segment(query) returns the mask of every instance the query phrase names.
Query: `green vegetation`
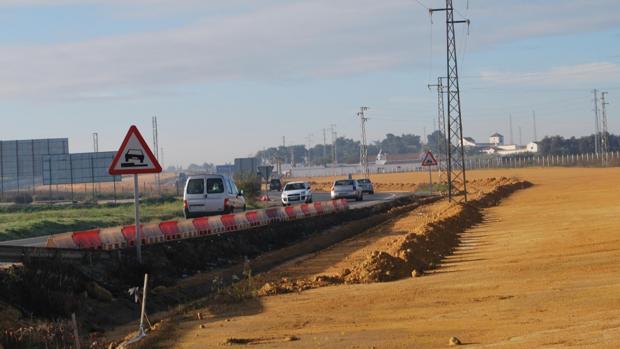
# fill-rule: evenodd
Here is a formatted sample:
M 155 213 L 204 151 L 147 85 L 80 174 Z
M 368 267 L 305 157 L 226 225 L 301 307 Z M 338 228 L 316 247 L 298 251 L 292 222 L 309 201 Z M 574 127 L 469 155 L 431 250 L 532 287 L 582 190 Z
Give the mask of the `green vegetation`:
M 433 194 L 437 194 L 443 192 L 445 192 L 444 193 L 448 191 L 448 185 L 445 183 L 433 183 L 433 188 L 432 186 Z M 421 183 L 416 186 L 416 188 L 415 192 L 421 194 L 425 194 L 429 192 L 429 184 L 427 183 Z
M 134 209 L 133 204 L 105 204 L 101 205 L 91 204 L 82 204 L 78 205 L 58 206 L 45 206 L 25 205 L 4 207 L 0 208 L 0 241 L 24 238 L 73 231 L 130 224 L 134 223 Z M 143 200 L 141 207 L 142 222 L 146 223 L 174 219 L 182 217 L 182 202 L 178 199 L 169 198 L 157 200 Z

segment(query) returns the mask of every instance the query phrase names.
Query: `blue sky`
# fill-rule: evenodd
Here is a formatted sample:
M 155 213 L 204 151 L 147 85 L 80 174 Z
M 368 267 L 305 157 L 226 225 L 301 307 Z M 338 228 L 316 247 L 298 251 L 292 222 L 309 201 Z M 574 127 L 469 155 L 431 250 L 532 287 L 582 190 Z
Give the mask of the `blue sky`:
M 436 93 L 425 86 L 445 74 L 445 19 L 442 12 L 434 14 L 432 25 L 426 7 L 441 7 L 440 0 L 263 0 L 170 0 L 0 0 L 0 119 L 0 140 L 69 136 L 71 152 L 89 151 L 92 147 L 91 134 L 98 131 L 101 150 L 114 150 L 131 124 L 136 124 L 150 140 L 152 115 L 158 115 L 165 165 L 209 162 L 222 163 L 280 143 L 284 134 L 289 144 L 322 142 L 322 130 L 335 123 L 339 135 L 359 139 L 359 126 L 355 114 L 361 105 L 369 106 L 368 138 L 375 140 L 388 133 L 417 133 L 432 130 L 436 116 Z M 582 136 L 593 132 L 592 88 L 609 91 L 608 118 L 611 132 L 620 133 L 620 2 L 613 0 L 508 0 L 502 1 L 454 0 L 459 15 L 472 19 L 469 35 L 465 26 L 457 27 L 464 133 L 482 142 L 496 130 L 508 136 L 508 115 L 512 113 L 515 142 L 521 126 L 523 143 L 532 139 L 532 110 L 536 111 L 539 135 Z

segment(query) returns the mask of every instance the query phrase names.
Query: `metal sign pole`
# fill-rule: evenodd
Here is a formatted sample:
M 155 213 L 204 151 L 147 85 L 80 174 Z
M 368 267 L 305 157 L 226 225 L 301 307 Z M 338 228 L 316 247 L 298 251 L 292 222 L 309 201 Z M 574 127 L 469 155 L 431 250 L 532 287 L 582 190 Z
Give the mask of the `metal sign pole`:
M 139 191 L 138 174 L 134 174 L 134 194 L 135 216 L 136 238 L 136 249 L 138 262 L 142 265 L 141 242 L 141 237 L 140 214 L 140 208 Z
M 431 171 L 432 166 L 426 166 L 428 167 L 429 177 L 429 195 L 432 195 L 432 169 Z
M 138 336 L 140 337 L 144 337 L 146 335 L 144 329 L 144 325 L 145 311 L 147 294 L 148 274 L 145 274 L 144 280 L 143 291 L 143 295 L 141 307 L 141 315 L 139 328 L 139 332 Z

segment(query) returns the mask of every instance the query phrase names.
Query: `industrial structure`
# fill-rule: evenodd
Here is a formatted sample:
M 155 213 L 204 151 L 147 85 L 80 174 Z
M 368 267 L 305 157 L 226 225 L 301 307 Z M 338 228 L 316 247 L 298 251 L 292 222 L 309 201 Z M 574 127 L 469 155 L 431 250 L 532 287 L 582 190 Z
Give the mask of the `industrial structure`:
M 0 200 L 4 200 L 7 193 L 12 192 L 21 193 L 26 192 L 35 193 L 38 185 L 70 185 L 73 189 L 73 184 L 86 183 L 114 182 L 120 180 L 120 176 L 112 176 L 107 173 L 107 168 L 116 152 L 98 152 L 98 133 L 93 133 L 93 152 L 76 154 L 69 154 L 69 142 L 67 138 L 58 138 L 0 141 Z

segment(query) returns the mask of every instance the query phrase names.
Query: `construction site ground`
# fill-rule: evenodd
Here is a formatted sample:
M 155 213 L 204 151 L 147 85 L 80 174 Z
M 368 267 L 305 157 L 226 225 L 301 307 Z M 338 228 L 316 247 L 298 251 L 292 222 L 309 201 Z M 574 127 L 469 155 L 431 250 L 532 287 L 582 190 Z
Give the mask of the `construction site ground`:
M 469 348 L 491 348 L 576 347 L 617 348 L 620 338 L 620 240 L 618 236 L 620 221 L 620 169 L 555 168 L 551 169 L 519 169 L 471 172 L 470 179 L 512 175 L 530 181 L 534 186 L 514 193 L 499 205 L 483 210 L 484 221 L 463 233 L 458 248 L 436 268 L 419 277 L 384 283 L 344 284 L 273 296 L 254 298 L 245 302 L 204 309 L 200 320 L 192 313 L 172 325 L 156 346 L 160 348 L 213 348 L 225 345 L 251 345 L 257 348 L 432 348 L 448 346 L 449 338 L 456 337 Z M 375 250 L 390 251 L 400 231 L 416 228 L 417 219 L 442 210 L 445 203 L 439 202 L 388 223 L 385 228 L 371 230 L 321 252 L 292 261 L 267 273 L 263 278 L 305 278 L 339 272 Z

